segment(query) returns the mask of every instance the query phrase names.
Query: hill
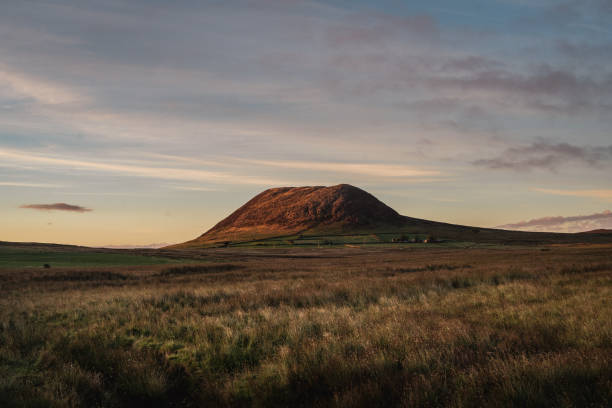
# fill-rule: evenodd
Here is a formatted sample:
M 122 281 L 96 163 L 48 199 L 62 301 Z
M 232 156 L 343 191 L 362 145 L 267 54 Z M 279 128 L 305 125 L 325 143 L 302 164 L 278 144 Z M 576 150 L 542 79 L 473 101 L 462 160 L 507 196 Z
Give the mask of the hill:
M 392 242 L 411 235 L 416 241 L 432 235 L 440 240 L 502 244 L 538 244 L 592 242 L 609 242 L 611 237 L 604 234 L 570 234 L 511 231 L 450 224 L 403 216 L 364 190 L 343 183 L 335 186 L 293 187 L 274 188 L 263 191 L 196 239 L 167 248 L 193 248 L 229 244 L 233 245 L 281 238 L 293 242 L 298 239 L 302 243 L 312 243 L 315 237 L 329 242 L 329 237 L 352 237 L 357 242 L 365 242 L 365 236 L 371 236 L 377 242 Z M 338 242 L 353 242 L 346 239 Z
M 397 226 L 405 223 L 405 218 L 370 194 L 358 188 L 344 184 L 330 187 L 286 187 L 269 189 L 256 196 L 208 231 L 195 240 L 199 242 L 211 242 L 229 240 L 258 239 L 274 236 L 296 234 L 317 228 L 324 230 L 332 229 L 342 231 L 352 230 L 358 228 L 374 228 L 382 226 Z
M 181 247 L 227 241 L 235 242 L 256 240 L 279 236 L 286 236 L 309 232 L 327 233 L 331 232 L 338 233 L 354 231 L 359 229 L 366 230 L 401 227 L 407 223 L 406 217 L 402 216 L 367 192 L 351 185 L 341 184 L 336 186 L 292 187 L 272 188 L 262 192 L 196 239 L 173 247 Z

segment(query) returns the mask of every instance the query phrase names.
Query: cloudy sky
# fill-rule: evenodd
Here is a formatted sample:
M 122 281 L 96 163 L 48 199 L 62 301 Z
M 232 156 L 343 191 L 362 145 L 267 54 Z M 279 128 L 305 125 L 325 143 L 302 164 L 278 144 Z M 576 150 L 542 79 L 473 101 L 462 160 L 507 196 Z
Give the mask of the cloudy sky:
M 90 245 L 173 243 L 196 237 L 259 191 L 275 186 L 350 183 L 369 191 L 404 215 L 456 223 L 535 230 L 568 231 L 612 227 L 612 65 L 612 1 L 604 0 L 363 1 L 275 0 L 240 1 L 84 0 L 3 0 L 0 21 L 0 240 L 61 242 Z

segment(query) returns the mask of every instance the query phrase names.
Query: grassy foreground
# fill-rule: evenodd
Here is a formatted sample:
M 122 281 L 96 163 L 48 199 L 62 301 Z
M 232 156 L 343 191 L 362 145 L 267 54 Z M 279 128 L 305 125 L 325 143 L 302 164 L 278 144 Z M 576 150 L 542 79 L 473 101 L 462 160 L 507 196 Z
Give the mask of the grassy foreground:
M 608 406 L 612 405 L 612 246 L 493 250 L 477 249 L 346 249 L 254 252 L 217 251 L 215 263 L 88 268 L 0 269 L 0 406 L 354 406 L 359 407 L 388 406 Z

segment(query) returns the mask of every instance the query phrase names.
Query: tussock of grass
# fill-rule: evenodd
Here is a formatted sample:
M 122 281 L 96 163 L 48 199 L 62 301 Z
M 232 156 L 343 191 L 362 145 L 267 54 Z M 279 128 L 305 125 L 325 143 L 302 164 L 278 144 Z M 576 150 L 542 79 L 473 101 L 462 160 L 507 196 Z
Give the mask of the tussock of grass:
M 575 274 L 581 274 L 594 272 L 607 271 L 612 270 L 612 263 L 597 263 L 599 264 L 575 265 L 562 268 L 561 273 L 568 275 Z
M 430 271 L 447 270 L 447 271 L 459 269 L 468 269 L 472 267 L 472 266 L 468 264 L 464 265 L 440 264 L 429 264 L 422 267 L 402 268 L 390 269 L 391 271 L 399 273 L 406 273 L 419 272 Z
M 244 267 L 240 265 L 228 264 L 217 264 L 215 265 L 194 265 L 180 266 L 163 269 L 159 274 L 159 276 L 169 276 L 186 275 L 197 274 L 216 273 L 230 271 L 243 268 Z
M 110 271 L 88 271 L 74 270 L 72 271 L 65 271 L 50 273 L 32 277 L 32 280 L 44 282 L 53 281 L 101 281 L 126 280 L 130 278 L 128 275 Z
M 4 272 L 0 295 L 0 400 L 3 406 L 349 406 L 361 407 L 414 406 L 609 406 L 612 402 L 612 311 L 608 300 L 612 297 L 612 269 L 608 261 L 609 249 L 555 249 L 548 251 L 433 250 L 416 252 L 383 251 L 344 258 L 256 258 L 242 262 L 232 261 L 210 265 L 84 270 L 75 278 L 72 271 Z

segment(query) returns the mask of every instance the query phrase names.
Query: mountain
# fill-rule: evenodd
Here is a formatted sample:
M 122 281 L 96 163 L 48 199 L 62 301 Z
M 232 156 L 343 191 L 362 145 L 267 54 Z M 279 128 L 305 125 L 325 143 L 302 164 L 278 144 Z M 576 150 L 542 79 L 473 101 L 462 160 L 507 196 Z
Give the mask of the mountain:
M 345 184 L 328 187 L 319 186 L 311 187 L 286 187 L 269 189 L 256 196 L 191 243 L 211 243 L 223 241 L 238 241 L 259 239 L 269 237 L 297 234 L 314 229 L 329 231 L 348 231 L 360 228 L 378 228 L 386 226 L 400 226 L 406 223 L 405 218 L 370 194 L 356 187 Z
M 335 186 L 293 187 L 274 188 L 263 191 L 196 239 L 167 248 L 195 248 L 228 243 L 249 242 L 277 237 L 302 236 L 323 236 L 359 234 L 412 234 L 431 235 L 445 240 L 505 244 L 527 244 L 589 242 L 610 241 L 609 237 L 599 234 L 582 235 L 578 234 L 545 233 L 513 231 L 464 226 L 413 218 L 401 215 L 364 190 L 347 184 L 340 184 Z

